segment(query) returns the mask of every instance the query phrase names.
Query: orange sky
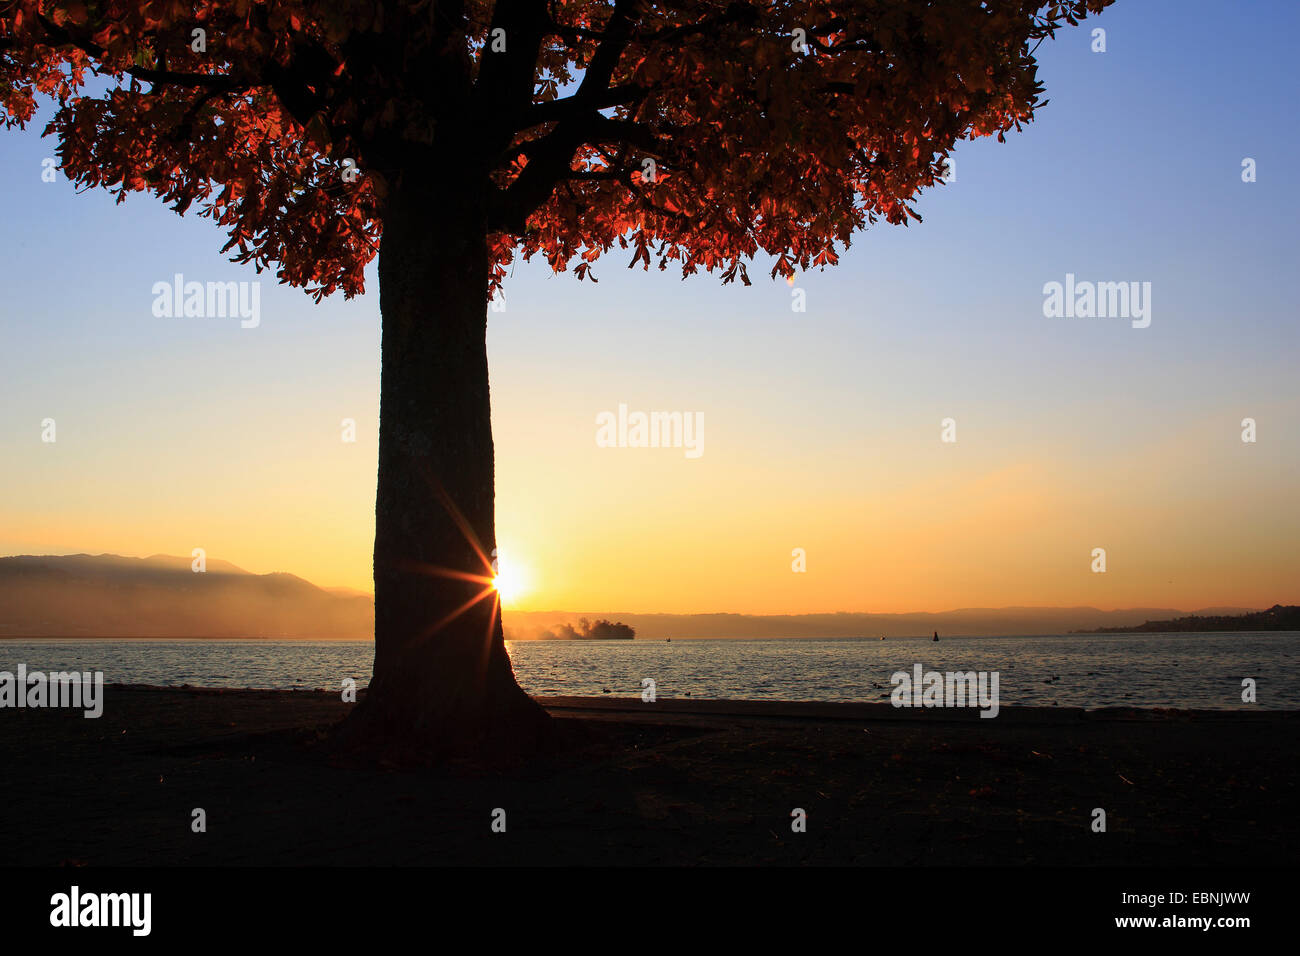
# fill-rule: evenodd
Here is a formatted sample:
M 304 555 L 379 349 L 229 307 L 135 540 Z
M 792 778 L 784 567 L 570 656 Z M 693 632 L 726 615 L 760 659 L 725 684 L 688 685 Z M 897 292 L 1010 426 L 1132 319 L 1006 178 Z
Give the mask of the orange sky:
M 734 426 L 724 405 L 706 427 L 705 455 L 691 461 L 675 449 L 597 448 L 591 424 L 562 411 L 498 413 L 498 520 L 502 562 L 527 588 L 508 603 L 523 609 L 601 609 L 649 612 L 795 613 L 840 610 L 887 612 L 1015 605 L 1165 606 L 1188 609 L 1214 605 L 1264 606 L 1296 599 L 1295 521 L 1285 472 L 1260 472 L 1260 448 L 1223 438 L 1224 423 L 1211 417 L 1151 443 L 1108 455 L 1105 470 L 1058 443 L 1006 447 L 996 430 L 941 444 L 937 428 L 902 420 L 838 451 L 837 460 L 783 454 L 747 428 Z M 256 572 L 289 570 L 320 584 L 369 589 L 374 454 L 373 425 L 351 446 L 323 427 L 310 439 L 298 429 L 268 429 L 254 448 L 230 415 L 204 416 L 203 440 L 182 438 L 164 457 L 122 454 L 96 429 L 70 432 L 5 476 L 7 499 L 32 502 L 4 515 L 5 552 L 188 553 L 194 546 Z M 1093 547 L 1107 548 L 1107 573 L 1091 571 Z M 1218 447 L 1215 469 L 1197 469 L 1194 461 Z M 527 389 L 498 403 L 506 409 L 528 404 Z M 804 548 L 807 572 L 792 571 L 792 549 Z M 242 445 L 238 459 L 213 450 Z

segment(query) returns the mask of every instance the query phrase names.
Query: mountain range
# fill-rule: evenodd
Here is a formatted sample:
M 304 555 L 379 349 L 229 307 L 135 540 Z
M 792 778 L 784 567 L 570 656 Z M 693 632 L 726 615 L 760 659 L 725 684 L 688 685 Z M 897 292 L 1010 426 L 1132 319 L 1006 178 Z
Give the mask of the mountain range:
M 179 638 L 370 639 L 373 635 L 373 596 L 346 588 L 322 588 L 290 573 L 253 574 L 225 561 L 208 558 L 205 572 L 193 572 L 190 558 L 160 555 L 143 558 L 81 554 L 73 555 L 0 557 L 0 637 L 175 637 Z M 1008 607 L 894 614 L 842 613 L 784 615 L 704 614 L 641 614 L 612 611 L 506 611 L 506 638 L 529 641 L 583 617 L 613 619 L 634 627 L 638 641 L 677 638 L 819 638 L 927 635 L 933 631 L 952 636 L 1063 634 L 1073 630 L 1134 627 L 1148 621 L 1175 618 L 1192 613 L 1201 617 L 1243 614 L 1254 608 L 1216 607 L 1190 611 L 1167 608 L 1133 608 L 1107 611 L 1089 607 Z
M 327 590 L 289 573 L 253 574 L 225 561 L 208 559 L 204 572 L 193 571 L 191 558 L 160 555 L 145 558 L 82 554 L 61 556 L 17 556 L 0 558 L 0 637 L 160 637 L 366 639 L 373 635 L 373 598 L 367 594 L 340 589 Z

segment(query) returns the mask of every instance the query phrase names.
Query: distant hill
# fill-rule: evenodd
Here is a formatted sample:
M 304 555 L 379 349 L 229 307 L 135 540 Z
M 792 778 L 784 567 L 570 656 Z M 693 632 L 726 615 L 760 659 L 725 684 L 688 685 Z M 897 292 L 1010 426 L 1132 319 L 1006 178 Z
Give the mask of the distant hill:
M 159 555 L 147 558 L 81 555 L 0 557 L 0 637 L 175 637 L 336 639 L 373 638 L 373 596 L 346 588 L 322 588 L 289 573 L 253 574 L 227 562 L 209 558 L 205 573 L 193 573 L 190 558 Z M 701 614 L 630 614 L 622 612 L 506 611 L 506 639 L 523 640 L 569 636 L 562 629 L 578 618 L 617 621 L 639 640 L 678 638 L 814 638 L 941 635 L 946 636 L 1065 634 L 1073 631 L 1112 632 L 1151 629 L 1167 619 L 1206 621 L 1232 617 L 1235 629 L 1248 629 L 1239 622 L 1251 608 L 1204 608 L 1191 613 L 1180 609 L 1140 608 L 1106 611 L 1088 607 L 1012 607 L 895 614 L 839 613 L 787 615 Z
M 928 636 L 935 631 L 948 636 L 974 636 L 1067 634 L 1076 629 L 1106 627 L 1128 629 L 1144 620 L 1188 614 L 1186 610 L 1138 608 L 1105 611 L 1090 607 L 1011 607 L 991 609 L 971 608 L 940 612 L 917 612 L 896 614 L 842 613 L 785 615 L 703 614 L 631 614 L 624 612 L 587 612 L 586 616 L 616 619 L 634 627 L 638 641 L 686 638 L 816 638 Z M 577 611 L 508 611 L 505 616 L 506 639 L 521 640 L 544 639 L 565 622 L 579 616 Z M 1206 608 L 1197 614 L 1236 614 L 1252 610 L 1248 608 Z
M 369 639 L 373 636 L 373 598 L 360 592 L 327 591 L 289 573 L 252 574 L 227 562 L 208 558 L 205 573 L 193 572 L 190 558 L 159 555 L 146 558 L 83 554 L 64 556 L 20 556 L 0 558 L 0 637 L 163 637 Z
M 1253 631 L 1300 631 L 1300 606 L 1275 605 L 1270 609 L 1238 615 L 1191 615 L 1168 620 L 1148 620 L 1143 624 L 1132 627 L 1105 627 L 1082 633 L 1172 632 Z

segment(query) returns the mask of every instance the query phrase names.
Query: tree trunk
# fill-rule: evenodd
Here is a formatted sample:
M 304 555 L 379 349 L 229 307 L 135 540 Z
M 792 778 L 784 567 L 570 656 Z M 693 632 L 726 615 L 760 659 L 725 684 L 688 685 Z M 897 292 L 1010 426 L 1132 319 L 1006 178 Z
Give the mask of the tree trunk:
M 477 750 L 491 739 L 524 742 L 535 739 L 548 719 L 544 711 L 517 686 L 504 644 L 498 596 L 491 586 L 494 552 L 494 452 L 491 430 L 486 335 L 489 270 L 483 188 L 427 172 L 416 183 L 398 184 L 389 200 L 379 256 L 382 356 L 375 550 L 375 663 L 369 691 L 348 722 L 348 730 L 383 749 L 437 753 Z

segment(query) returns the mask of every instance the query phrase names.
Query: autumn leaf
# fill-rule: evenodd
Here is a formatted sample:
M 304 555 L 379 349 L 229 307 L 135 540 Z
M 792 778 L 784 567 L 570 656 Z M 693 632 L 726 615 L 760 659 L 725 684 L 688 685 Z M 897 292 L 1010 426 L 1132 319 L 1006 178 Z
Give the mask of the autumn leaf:
M 676 0 L 631 6 L 606 0 L 555 0 L 538 24 L 512 21 L 526 6 L 467 0 L 460 18 L 429 18 L 427 3 L 342 0 L 320 5 L 291 0 L 12 0 L 0 6 L 0 124 L 22 126 L 34 118 L 38 95 L 53 100 L 61 169 L 81 187 L 150 191 L 179 211 L 193 209 L 225 228 L 242 261 L 274 270 L 282 281 L 314 290 L 362 292 L 365 265 L 375 256 L 395 182 L 426 179 L 447 190 L 483 195 L 493 289 L 515 259 L 540 255 L 555 268 L 589 279 L 591 263 L 635 233 L 633 264 L 748 281 L 745 262 L 769 256 L 774 277 L 838 262 L 834 247 L 871 223 L 919 220 L 912 203 L 959 141 L 1020 129 L 1044 103 L 1032 49 L 1060 27 L 1104 8 L 1110 0 L 1009 1 L 995 9 L 967 0 L 786 0 L 754 5 L 721 0 Z M 536 29 L 534 55 L 523 61 L 519 42 L 494 55 L 487 34 L 495 16 L 508 18 L 512 38 Z M 187 41 L 195 22 L 221 43 L 200 54 Z M 334 157 L 350 157 L 365 174 L 347 183 Z M 796 23 L 807 32 L 809 52 L 793 51 L 790 32 Z M 84 87 L 92 65 L 108 89 Z

